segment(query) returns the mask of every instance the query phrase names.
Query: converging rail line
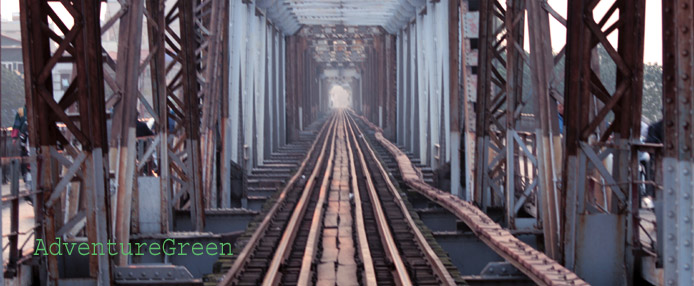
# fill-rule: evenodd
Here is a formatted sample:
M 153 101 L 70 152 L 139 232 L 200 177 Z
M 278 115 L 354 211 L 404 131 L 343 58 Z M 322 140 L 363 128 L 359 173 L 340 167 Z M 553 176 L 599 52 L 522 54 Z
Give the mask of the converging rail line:
M 505 229 L 495 222 L 477 207 L 451 194 L 432 187 L 423 181 L 420 170 L 415 167 L 405 153 L 400 150 L 397 146 L 384 137 L 380 128 L 361 116 L 351 115 L 359 118 L 373 133 L 372 138 L 384 147 L 387 151 L 397 162 L 398 168 L 405 184 L 454 214 L 457 218 L 466 223 L 478 237 L 494 251 L 509 262 L 539 285 L 589 285 L 574 273 L 536 249 L 518 239 Z
M 397 189 L 349 113 L 343 110 L 339 110 L 334 113 L 321 130 L 299 169 L 279 195 L 276 201 L 221 281 L 222 285 L 417 285 L 456 285 L 456 282 L 431 248 L 415 223 Z

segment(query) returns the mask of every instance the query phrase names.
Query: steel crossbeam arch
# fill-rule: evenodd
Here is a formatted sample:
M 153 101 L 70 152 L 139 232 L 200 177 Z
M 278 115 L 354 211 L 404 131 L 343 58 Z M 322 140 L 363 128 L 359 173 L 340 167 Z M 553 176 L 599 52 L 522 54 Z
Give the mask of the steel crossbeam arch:
M 631 142 L 638 142 L 641 116 L 641 107 L 643 62 L 645 0 L 635 1 L 616 1 L 601 19 L 595 19 L 594 10 L 599 1 L 570 1 L 567 23 L 566 74 L 566 157 L 563 176 L 564 188 L 563 246 L 564 262 L 568 269 L 575 269 L 580 276 L 591 275 L 589 282 L 602 284 L 626 277 L 629 285 L 634 269 L 634 256 L 639 246 L 638 232 L 638 190 L 635 183 L 638 179 L 638 158 Z M 592 261 L 587 255 L 588 250 L 595 252 L 593 245 L 588 245 L 580 238 L 593 233 L 591 228 L 607 223 L 607 218 L 615 222 L 617 229 L 607 234 L 607 240 L 618 241 L 617 247 L 609 249 L 609 255 L 600 259 L 616 261 L 622 265 L 611 268 L 601 269 L 602 273 L 588 270 Z M 591 52 L 599 42 L 616 65 L 616 88 L 614 94 L 605 93 L 604 84 L 591 68 L 591 61 L 597 54 Z M 614 164 L 608 175 L 601 166 L 596 173 L 596 159 L 593 155 L 605 152 L 612 153 Z M 602 206 L 595 200 L 601 196 L 600 189 L 586 177 L 592 177 L 614 183 L 606 185 L 604 194 L 607 204 Z M 616 30 L 619 34 L 616 48 L 608 39 L 608 35 Z M 614 25 L 604 27 L 616 10 L 618 18 Z M 591 103 L 596 100 L 605 104 L 597 107 Z M 600 222 L 592 222 L 597 215 L 601 216 Z M 604 124 L 610 127 L 601 131 L 599 126 Z M 613 114 L 613 120 L 608 120 L 607 114 Z M 620 190 L 624 191 L 622 200 L 619 195 Z M 600 207 L 607 211 L 596 211 Z M 612 144 L 603 144 L 609 140 Z
M 36 233 L 36 239 L 43 239 L 46 244 L 55 242 L 56 232 L 64 223 L 60 204 L 45 208 L 45 217 L 43 213 L 45 200 L 58 190 L 54 189 L 65 176 L 58 168 L 58 161 L 51 154 L 61 144 L 71 157 L 84 156 L 85 160 L 75 160 L 80 163 L 81 176 L 77 177 L 86 200 L 86 234 L 89 243 L 106 243 L 109 237 L 108 202 L 106 195 L 108 175 L 104 150 L 107 145 L 106 139 L 104 85 L 101 37 L 99 22 L 100 1 L 61 1 L 55 5 L 62 5 L 73 19 L 78 19 L 69 29 L 57 15 L 54 9 L 44 1 L 32 0 L 21 0 L 20 4 L 27 110 L 29 126 L 42 126 L 29 129 L 31 154 L 37 158 L 38 171 L 32 170 L 36 175 L 34 188 L 39 192 L 35 206 L 37 210 L 36 223 L 40 226 Z M 70 62 L 74 65 L 73 78 L 71 85 L 75 88 L 58 102 L 54 98 L 51 72 L 59 61 Z M 109 285 L 111 280 L 110 263 L 108 256 L 89 256 L 89 275 L 99 285 Z M 58 259 L 54 256 L 45 256 L 40 264 L 42 282 L 56 284 L 60 278 Z M 52 31 L 48 25 L 49 18 L 63 32 L 61 37 Z M 51 50 L 51 40 L 59 44 L 57 49 Z M 66 124 L 67 130 L 61 131 L 57 124 Z M 68 108 L 71 114 L 79 117 L 68 116 Z

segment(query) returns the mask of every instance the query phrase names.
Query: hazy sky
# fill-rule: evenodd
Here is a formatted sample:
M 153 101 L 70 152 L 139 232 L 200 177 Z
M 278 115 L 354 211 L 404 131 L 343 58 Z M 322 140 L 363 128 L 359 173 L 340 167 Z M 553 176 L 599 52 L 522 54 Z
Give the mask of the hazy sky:
M 658 0 L 646 0 L 645 42 L 644 58 L 644 62 L 651 62 L 662 63 L 662 55 L 661 20 L 662 16 L 661 7 L 662 1 Z M 566 32 L 565 28 L 558 22 L 552 20 L 550 25 L 553 48 L 558 51 L 565 42 Z M 13 12 L 19 12 L 18 0 L 1 0 L 2 19 L 10 19 Z M 551 6 L 566 18 L 567 0 L 548 0 Z M 599 20 L 614 1 L 604 0 L 595 8 L 595 18 Z M 616 33 L 610 37 L 610 41 L 616 41 Z M 612 19 L 607 25 L 610 25 L 616 17 L 616 13 Z M 67 12 L 57 11 L 60 16 Z M 69 25 L 72 23 L 65 23 Z

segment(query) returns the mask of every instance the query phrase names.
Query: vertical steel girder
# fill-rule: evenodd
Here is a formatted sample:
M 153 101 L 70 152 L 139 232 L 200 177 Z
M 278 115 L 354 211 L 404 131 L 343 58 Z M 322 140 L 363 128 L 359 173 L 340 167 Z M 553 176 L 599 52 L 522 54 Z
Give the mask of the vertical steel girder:
M 204 226 L 204 205 L 200 149 L 200 84 L 198 74 L 201 70 L 201 65 L 199 52 L 201 31 L 196 29 L 196 13 L 199 13 L 191 1 L 176 0 L 167 12 L 165 2 L 160 0 L 156 6 L 154 0 L 148 3 L 148 14 L 156 25 L 148 30 L 150 45 L 150 49 L 152 69 L 153 95 L 159 118 L 159 134 L 164 147 L 160 153 L 162 174 L 161 182 L 162 190 L 162 232 L 167 232 L 171 229 L 172 209 L 188 209 L 194 229 L 200 232 Z M 169 129 L 169 121 L 175 122 L 173 130 Z
M 602 279 L 603 284 L 626 278 L 628 285 L 632 283 L 634 251 L 639 247 L 638 231 L 639 195 L 634 183 L 638 180 L 638 161 L 635 148 L 631 143 L 638 142 L 640 132 L 643 64 L 645 0 L 633 1 L 616 1 L 601 19 L 595 19 L 593 11 L 599 1 L 573 1 L 569 3 L 565 93 L 566 99 L 566 155 L 563 178 L 564 185 L 563 250 L 565 266 L 570 269 L 575 269 L 578 275 L 593 283 Z M 601 226 L 611 229 L 605 240 L 620 242 L 601 257 L 605 261 L 613 260 L 621 265 L 601 270 L 604 274 L 589 270 L 593 261 L 588 255 L 589 251 L 595 253 L 595 246 L 580 238 L 594 236 L 596 227 Z M 616 66 L 616 87 L 614 93 L 610 93 L 591 66 L 591 59 L 597 55 L 591 51 L 600 43 Z M 614 162 L 612 170 L 607 169 L 602 161 L 611 153 Z M 608 35 L 618 30 L 618 44 L 616 48 L 608 39 Z M 618 10 L 618 20 L 607 27 L 608 20 Z M 602 103 L 603 107 L 595 107 L 594 101 Z M 606 225 L 609 221 L 615 225 Z M 602 124 L 609 127 L 600 128 Z
M 496 1 L 481 1 L 480 14 L 480 36 L 477 119 L 476 134 L 477 139 L 475 193 L 475 202 L 483 208 L 505 206 L 507 227 L 515 229 L 515 216 L 525 200 L 537 192 L 536 171 L 534 167 L 524 175 L 517 169 L 519 160 L 529 160 L 535 167 L 537 163 L 533 150 L 521 138 L 519 131 L 522 122 L 521 115 L 529 100 L 522 98 L 522 78 L 524 61 L 523 38 L 525 1 L 517 0 L 508 0 L 505 7 Z
M 203 110 L 204 141 L 211 142 L 213 152 L 216 138 L 208 138 L 220 112 L 208 106 L 220 107 L 221 82 L 215 79 L 221 78 L 223 63 L 218 66 L 222 36 L 218 31 L 223 21 L 213 20 L 224 16 L 224 1 L 205 1 L 194 7 L 182 2 L 176 2 L 168 13 L 164 11 L 166 2 L 159 0 L 129 0 L 113 18 L 120 20 L 118 55 L 118 62 L 107 56 L 108 62 L 117 75 L 115 81 L 106 79 L 114 92 L 115 110 L 111 141 L 114 154 L 118 155 L 116 230 L 116 237 L 119 242 L 128 243 L 131 228 L 131 214 L 136 217 L 137 211 L 131 205 L 137 174 L 157 148 L 159 154 L 161 202 L 161 233 L 169 232 L 172 218 L 172 208 L 187 207 L 191 210 L 191 218 L 198 231 L 202 229 L 203 219 L 203 189 L 207 192 L 206 197 L 210 198 L 215 180 L 201 180 L 199 156 L 201 151 L 197 141 L 199 105 L 200 99 L 208 98 L 206 102 L 208 108 Z M 156 121 L 156 137 L 143 158 L 135 158 L 135 111 L 141 104 Z M 138 87 L 140 77 L 148 66 L 151 72 L 152 92 L 152 104 L 148 101 Z M 149 53 L 141 63 L 142 26 L 146 8 L 149 43 Z M 210 174 L 214 168 L 213 153 L 205 163 Z M 177 122 L 176 130 L 169 130 L 169 118 Z M 121 266 L 127 264 L 127 257 L 119 255 L 118 262 Z M 180 201 L 183 195 L 188 195 L 186 204 Z M 179 26 L 178 34 L 174 29 L 166 26 Z M 167 55 L 174 60 L 167 63 Z M 217 96 L 205 96 L 206 92 Z M 197 49 L 200 45 L 207 49 Z
M 36 222 L 40 229 L 36 234 L 36 239 L 44 239 L 46 245 L 55 241 L 70 223 L 63 221 L 61 200 L 67 185 L 74 179 L 78 180 L 85 199 L 82 212 L 86 218 L 86 231 L 88 242 L 106 244 L 109 237 L 108 201 L 106 195 L 108 168 L 103 150 L 107 145 L 101 37 L 99 22 L 100 2 L 84 1 L 59 2 L 75 21 L 70 29 L 46 1 L 22 0 L 19 7 L 21 16 L 26 98 L 29 126 L 43 126 L 29 129 L 31 150 L 37 159 L 38 170 L 31 170 L 36 173 L 35 188 L 39 192 L 35 206 L 38 210 L 45 210 L 45 216 L 37 215 Z M 57 102 L 54 96 L 51 72 L 59 61 L 72 63 L 74 78 L 64 95 Z M 110 261 L 107 255 L 89 256 L 89 274 L 100 285 L 110 284 Z M 41 256 L 42 279 L 48 279 L 55 284 L 60 279 L 58 260 L 55 256 Z M 62 36 L 55 33 L 48 26 L 49 19 L 61 30 Z M 59 44 L 56 50 L 51 49 L 51 42 Z M 61 165 L 68 169 L 61 172 Z M 61 130 L 58 125 L 67 127 Z
M 448 0 L 448 39 L 449 63 L 443 63 L 449 65 L 449 73 L 448 78 L 450 79 L 449 88 L 450 100 L 449 104 L 450 128 L 450 146 L 451 178 L 451 193 L 459 197 L 461 196 L 461 176 L 463 172 L 461 169 L 461 161 L 462 155 L 460 147 L 461 134 L 460 111 L 460 99 L 461 95 L 460 90 L 460 83 L 465 81 L 465 73 L 461 73 L 461 63 L 460 57 L 464 50 L 460 36 L 459 23 L 461 28 L 465 25 L 460 21 L 464 18 L 461 2 L 460 0 Z
M 516 218 L 520 210 L 527 206 L 533 206 L 536 211 L 529 211 L 534 217 L 536 227 L 541 227 L 544 232 L 545 251 L 550 257 L 557 258 L 559 254 L 559 216 L 556 183 L 558 175 L 556 161 L 560 161 L 561 152 L 556 113 L 556 102 L 563 100 L 555 88 L 560 81 L 554 73 L 554 67 L 563 54 L 563 49 L 555 58 L 552 53 L 551 41 L 547 38 L 549 34 L 549 15 L 556 15 L 558 22 L 564 22 L 544 0 L 509 0 L 503 5 L 498 1 L 482 1 L 480 8 L 480 41 L 476 120 L 475 188 L 473 197 L 476 203 L 484 209 L 491 207 L 504 207 L 505 221 L 510 229 L 522 228 Z M 523 51 L 523 30 L 526 23 L 526 10 L 530 44 L 530 54 Z M 523 82 L 524 65 L 528 64 L 532 80 L 529 84 Z M 533 86 L 529 98 L 523 98 L 523 84 Z
M 114 108 L 111 141 L 112 153 L 118 155 L 116 168 L 117 200 L 114 206 L 116 210 L 115 220 L 116 240 L 122 243 L 128 243 L 130 237 L 133 195 L 136 181 L 135 177 L 136 153 L 136 135 L 135 128 L 137 117 L 136 111 L 138 101 L 146 103 L 142 98 L 138 85 L 140 74 L 140 58 L 142 27 L 142 21 L 144 13 L 144 2 L 140 0 L 132 0 L 127 3 L 128 10 L 121 8 L 119 28 L 118 63 L 109 57 L 107 52 L 107 62 L 111 64 L 116 76 L 115 84 L 112 88 L 114 95 L 119 97 L 114 104 Z M 127 265 L 127 256 L 120 255 L 116 259 L 117 265 Z
M 196 17 L 196 31 L 199 31 L 200 53 L 196 58 L 200 61 L 199 79 L 203 79 L 200 83 L 199 97 L 202 97 L 201 141 L 202 151 L 201 149 L 202 163 L 204 196 L 207 198 L 205 207 L 217 207 L 217 194 L 215 169 L 216 163 L 217 136 L 216 135 L 217 127 L 220 122 L 224 98 L 223 88 L 225 82 L 222 75 L 227 68 L 224 46 L 226 21 L 228 13 L 227 5 L 228 1 L 221 0 L 199 1 L 195 10 L 199 11 Z
M 560 81 L 554 71 L 555 66 L 563 55 L 563 51 L 554 57 L 550 38 L 549 16 L 553 14 L 560 23 L 566 23 L 552 9 L 546 0 L 526 0 L 528 20 L 530 49 L 529 60 L 531 68 L 533 93 L 534 97 L 532 100 L 535 118 L 535 140 L 538 189 L 541 193 L 536 193 L 540 202 L 537 207 L 541 210 L 540 214 L 544 236 L 545 251 L 548 256 L 556 260 L 561 256 L 559 249 L 559 202 L 557 185 L 558 179 L 561 175 L 561 138 L 558 130 L 557 109 L 556 102 L 563 102 L 563 97 L 556 91 L 557 85 Z
M 692 150 L 694 117 L 692 113 L 694 100 L 694 93 L 692 89 L 692 75 L 694 75 L 694 66 L 691 62 L 691 56 L 694 46 L 692 35 L 692 17 L 694 6 L 694 1 L 688 0 L 663 1 L 663 68 L 664 144 L 664 156 L 662 169 L 663 185 L 663 215 L 658 222 L 658 227 L 662 227 L 662 234 L 663 255 L 664 281 L 665 285 L 692 285 L 691 267 L 694 263 L 694 256 L 691 248 L 694 211 L 692 200 L 694 185 L 694 154 Z

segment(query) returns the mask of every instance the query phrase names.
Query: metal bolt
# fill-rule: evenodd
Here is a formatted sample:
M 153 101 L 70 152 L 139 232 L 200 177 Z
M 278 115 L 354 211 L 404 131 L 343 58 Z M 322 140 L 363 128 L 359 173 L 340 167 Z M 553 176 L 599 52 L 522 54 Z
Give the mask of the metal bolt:
M 682 28 L 681 26 L 681 32 L 684 33 L 688 33 L 688 29 L 689 30 L 687 26 L 683 26 Z
M 674 212 L 670 211 L 669 213 L 668 211 L 668 217 L 673 218 L 675 216 Z
M 685 217 L 684 221 L 685 223 L 689 223 L 690 221 L 690 217 L 686 216 L 688 217 Z
M 684 270 L 688 270 L 686 271 L 690 270 L 690 266 L 691 265 L 687 264 L 684 266 Z
M 690 195 L 687 193 L 684 194 L 684 199 L 687 200 L 691 199 L 690 198 Z
M 689 53 L 688 54 L 688 50 L 683 50 L 681 53 L 681 54 L 683 57 L 687 57 Z
M 675 189 L 671 188 L 669 189 L 668 190 L 668 194 L 670 195 L 674 195 L 674 190 Z
M 691 244 L 692 243 L 688 240 L 686 240 L 684 244 L 684 246 L 689 247 Z
M 668 258 L 668 262 L 673 263 L 675 262 L 675 258 L 671 256 Z
M 671 232 L 669 235 L 668 233 L 668 240 L 674 240 L 675 237 L 674 236 Z
M 668 285 L 675 285 L 675 284 L 674 280 L 668 280 L 667 284 L 668 282 Z
M 668 166 L 667 170 L 670 172 L 674 171 L 674 168 L 672 166 Z
M 681 75 L 681 79 L 683 80 L 687 80 L 688 78 L 688 74 L 685 73 Z M 683 97 L 683 101 L 686 101 L 686 98 Z

